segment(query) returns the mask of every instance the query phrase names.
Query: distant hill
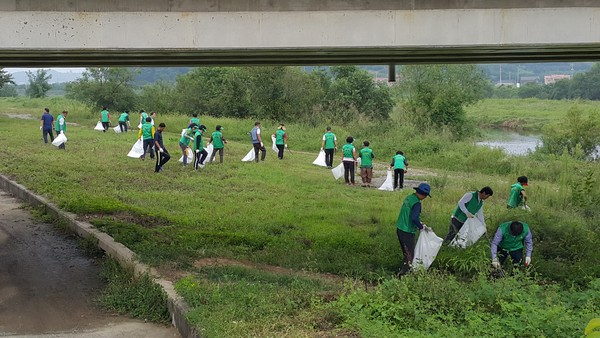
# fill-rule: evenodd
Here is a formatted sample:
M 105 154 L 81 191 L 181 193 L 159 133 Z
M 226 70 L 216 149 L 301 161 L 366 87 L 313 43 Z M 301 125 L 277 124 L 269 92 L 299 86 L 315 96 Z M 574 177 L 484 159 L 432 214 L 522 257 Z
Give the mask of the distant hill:
M 57 83 L 62 83 L 74 81 L 82 76 L 82 73 L 78 72 L 59 72 L 55 70 L 49 70 L 48 73 L 52 76 L 49 81 L 50 84 Z M 17 85 L 22 84 L 29 84 L 29 80 L 27 76 L 27 71 L 20 71 L 18 72 L 12 73 L 13 80 Z

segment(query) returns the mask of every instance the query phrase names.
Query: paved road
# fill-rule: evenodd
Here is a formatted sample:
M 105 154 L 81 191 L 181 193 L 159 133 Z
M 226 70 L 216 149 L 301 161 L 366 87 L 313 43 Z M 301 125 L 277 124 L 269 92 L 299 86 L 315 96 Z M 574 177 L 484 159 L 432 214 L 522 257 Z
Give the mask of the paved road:
M 86 257 L 78 247 L 74 239 L 64 234 L 47 224 L 34 222 L 21 203 L 4 192 L 0 190 L 0 336 L 37 337 L 120 337 L 126 338 L 145 337 L 179 337 L 174 328 L 146 323 L 104 313 L 94 303 L 94 299 L 103 286 L 99 276 L 100 267 L 97 262 Z

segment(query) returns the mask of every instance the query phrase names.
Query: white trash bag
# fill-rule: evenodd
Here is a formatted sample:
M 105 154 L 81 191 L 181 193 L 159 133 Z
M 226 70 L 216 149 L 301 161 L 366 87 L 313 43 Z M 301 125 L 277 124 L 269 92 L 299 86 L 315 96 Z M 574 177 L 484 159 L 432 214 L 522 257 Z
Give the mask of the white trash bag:
M 114 132 L 117 133 L 121 133 L 121 131 L 120 126 L 117 126 L 113 128 Z
M 435 259 L 443 243 L 443 239 L 439 237 L 432 231 L 420 231 L 419 237 L 416 244 L 415 251 L 415 255 L 412 263 L 413 265 L 413 269 L 418 269 L 422 267 L 426 270 L 429 268 Z
M 253 161 L 255 158 L 255 152 L 253 147 L 248 154 L 241 160 L 245 162 Z
M 183 137 L 185 134 L 187 130 L 187 127 L 186 129 L 182 129 L 181 136 Z
M 104 129 L 103 124 L 102 126 L 102 122 L 98 121 L 96 126 L 95 126 L 94 130 L 101 131 L 105 130 Z
M 312 164 L 319 166 L 323 166 L 324 167 L 326 166 L 326 162 L 325 157 L 326 159 L 325 153 L 322 149 L 319 153 L 318 157 L 316 159 Z
M 67 140 L 67 139 L 64 133 L 60 133 L 52 142 L 52 145 L 57 146 L 57 147 L 66 142 Z
M 194 158 L 193 157 L 194 151 L 189 147 L 186 148 L 187 162 L 188 164 L 193 163 Z M 184 157 L 182 155 L 179 160 L 179 162 L 183 162 Z
M 450 246 L 455 247 L 465 248 L 477 242 L 486 231 L 486 226 L 480 222 L 477 218 L 467 218 L 467 219 L 455 237 L 450 244 Z
M 212 143 L 203 149 L 207 152 L 207 156 L 204 163 L 208 163 L 211 162 L 211 155 L 214 149 L 213 145 Z
M 388 169 L 386 179 L 382 185 L 378 188 L 378 190 L 387 191 L 393 191 L 393 178 L 392 171 Z
M 140 158 L 143 154 L 143 142 L 141 138 L 137 140 L 131 149 L 127 156 L 133 158 Z
M 277 153 L 279 152 L 279 150 L 276 145 L 276 138 L 273 136 L 271 136 L 272 142 L 272 150 Z
M 340 164 L 331 170 L 333 175 L 335 179 L 336 180 L 340 178 L 344 175 L 344 168 L 343 163 L 340 163 Z

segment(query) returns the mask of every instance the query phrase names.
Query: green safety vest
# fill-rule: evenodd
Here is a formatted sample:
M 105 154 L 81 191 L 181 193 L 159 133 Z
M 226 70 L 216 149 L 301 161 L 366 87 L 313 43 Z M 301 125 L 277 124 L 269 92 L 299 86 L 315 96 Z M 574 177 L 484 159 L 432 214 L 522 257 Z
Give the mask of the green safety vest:
M 368 168 L 372 168 L 372 162 L 373 156 L 374 158 L 373 152 L 370 148 L 366 147 L 360 150 L 361 163 L 361 167 Z
M 128 113 L 122 113 L 119 118 L 119 122 L 126 122 L 128 118 Z
M 224 144 L 222 138 L 222 134 L 220 131 L 216 131 L 212 133 L 213 145 L 213 146 L 215 149 L 219 149 L 224 148 Z
M 420 202 L 420 200 L 417 195 L 414 193 L 406 197 L 401 207 L 399 215 L 397 221 L 397 228 L 405 232 L 415 234 L 417 229 L 417 227 L 412 223 L 410 219 L 412 209 L 414 205 Z
M 148 116 L 148 114 L 144 112 L 141 115 L 141 121 L 142 125 L 144 123 L 146 123 L 146 119 Z
M 59 132 L 61 131 L 66 132 L 66 121 L 62 115 L 63 114 L 59 114 L 56 120 L 55 125 L 55 129 L 58 133 Z M 60 123 L 59 123 L 62 118 L 64 121 L 63 125 L 62 126 L 61 128 Z
M 199 127 L 200 123 L 200 119 L 198 118 L 197 118 L 194 117 L 190 119 L 190 123 L 197 124 Z
M 500 248 L 509 252 L 522 249 L 524 247 L 523 242 L 525 238 L 529 232 L 529 225 L 523 222 L 519 222 L 523 225 L 523 232 L 517 236 L 513 236 L 510 232 L 510 224 L 513 222 L 511 221 L 500 224 L 499 227 L 502 232 L 502 240 L 499 245 Z
M 283 145 L 284 143 L 284 139 L 285 131 L 281 129 L 277 129 L 275 133 L 276 139 L 276 145 Z
M 476 191 L 472 193 L 472 197 L 470 201 L 466 204 L 466 207 L 469 212 L 474 215 L 482 208 L 484 202 L 483 200 L 479 201 L 478 200 L 478 192 Z M 463 223 L 467 220 L 467 215 L 457 206 L 453 214 L 454 217 Z
M 109 122 L 109 112 L 107 110 L 103 110 L 102 112 L 101 110 L 101 122 Z
M 202 132 L 199 130 L 197 130 L 194 135 L 193 149 L 194 151 L 198 149 L 202 150 L 203 149 L 204 149 L 203 145 Z M 199 148 L 196 147 L 196 142 L 199 137 Z
M 511 188 L 510 195 L 507 203 L 508 207 L 512 208 L 516 208 L 523 204 L 523 198 L 520 192 L 524 190 L 524 187 L 520 184 L 522 183 L 516 183 L 511 186 Z
M 153 132 L 154 127 L 150 123 L 146 123 L 142 125 L 142 132 L 143 140 L 148 140 L 153 139 L 152 130 Z
M 349 158 L 353 158 L 353 151 L 355 148 L 352 144 L 348 143 L 342 147 L 343 155 L 343 157 Z
M 393 157 L 394 163 L 394 169 L 405 169 L 405 157 L 402 155 L 398 154 Z
M 187 146 L 189 145 L 190 139 L 187 137 L 192 134 L 192 129 L 190 128 L 188 128 L 185 132 L 181 138 L 179 142 Z
M 325 141 L 324 149 L 334 149 L 335 147 L 335 134 L 332 133 L 332 132 L 328 132 L 324 135 Z

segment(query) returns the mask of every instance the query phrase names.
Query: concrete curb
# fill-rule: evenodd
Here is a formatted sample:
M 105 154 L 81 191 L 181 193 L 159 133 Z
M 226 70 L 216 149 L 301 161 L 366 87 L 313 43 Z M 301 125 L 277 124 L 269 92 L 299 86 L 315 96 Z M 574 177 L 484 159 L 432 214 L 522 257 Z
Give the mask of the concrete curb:
M 123 266 L 132 269 L 136 275 L 147 273 L 154 278 L 154 281 L 162 287 L 168 297 L 168 308 L 171 315 L 172 323 L 183 338 L 200 338 L 200 335 L 195 328 L 190 325 L 185 316 L 185 314 L 189 311 L 189 307 L 182 297 L 176 294 L 173 284 L 169 281 L 164 279 L 152 268 L 145 264 L 138 262 L 135 258 L 135 253 L 122 244 L 117 242 L 109 235 L 99 231 L 94 226 L 87 222 L 82 222 L 76 219 L 77 215 L 62 210 L 52 203 L 30 191 L 25 187 L 0 174 L 0 189 L 9 192 L 15 197 L 34 206 L 40 206 L 44 207 L 44 211 L 49 215 L 65 221 L 70 229 L 79 236 L 85 238 L 92 237 L 98 239 L 98 245 L 106 254 L 115 259 Z

